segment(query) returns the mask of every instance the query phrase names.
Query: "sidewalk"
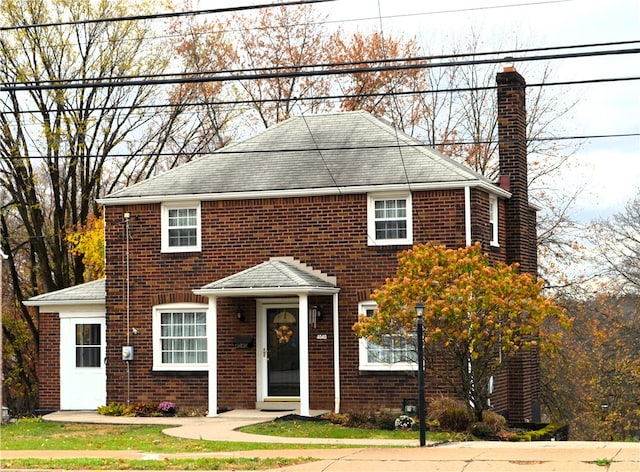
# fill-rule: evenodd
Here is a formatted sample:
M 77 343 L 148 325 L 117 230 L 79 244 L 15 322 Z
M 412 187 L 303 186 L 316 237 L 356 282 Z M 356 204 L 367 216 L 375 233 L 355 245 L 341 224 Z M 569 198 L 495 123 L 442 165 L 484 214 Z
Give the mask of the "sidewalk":
M 45 417 L 46 421 L 133 424 L 161 424 L 169 426 L 164 433 L 178 437 L 223 441 L 274 443 L 274 449 L 232 452 L 185 454 L 148 453 L 137 451 L 2 451 L 2 459 L 27 457 L 32 458 L 101 457 L 110 458 L 149 459 L 209 457 L 312 457 L 318 461 L 287 468 L 290 472 L 349 472 L 362 469 L 368 472 L 413 471 L 481 472 L 485 471 L 498 472 L 568 471 L 575 472 L 640 472 L 640 443 L 582 442 L 541 442 L 527 443 L 475 442 L 453 443 L 419 449 L 417 441 L 369 440 L 336 440 L 316 438 L 287 438 L 245 434 L 234 430 L 240 426 L 271 420 L 283 414 L 282 412 L 265 412 L 250 410 L 240 410 L 226 413 L 214 418 L 146 418 L 106 417 L 93 412 L 56 412 Z M 277 449 L 277 443 L 352 445 L 360 447 L 321 449 Z M 604 461 L 608 464 L 597 465 L 595 461 Z

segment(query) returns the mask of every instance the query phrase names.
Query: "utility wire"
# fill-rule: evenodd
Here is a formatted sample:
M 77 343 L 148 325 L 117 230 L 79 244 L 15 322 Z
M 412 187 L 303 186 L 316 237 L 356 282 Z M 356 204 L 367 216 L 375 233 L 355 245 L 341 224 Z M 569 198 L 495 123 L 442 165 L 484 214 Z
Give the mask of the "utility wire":
M 284 6 L 291 6 L 331 2 L 337 1 L 335 0 L 296 0 L 294 1 L 284 2 L 242 6 L 192 11 L 170 12 L 155 14 L 133 15 L 134 16 L 99 18 L 69 21 L 31 24 L 4 27 L 0 27 L 0 31 L 10 31 L 48 27 L 67 26 L 100 23 L 113 22 L 134 21 L 156 19 L 161 19 L 201 15 L 226 13 L 261 9 Z
M 87 83 L 95 81 L 109 81 L 139 79 L 146 79 L 191 77 L 260 72 L 259 73 L 297 70 L 301 71 L 307 69 L 315 70 L 324 68 L 343 67 L 368 66 L 381 64 L 414 63 L 446 59 L 455 60 L 468 57 L 475 58 L 489 56 L 500 56 L 495 62 L 503 62 L 514 59 L 508 54 L 525 54 L 533 52 L 544 52 L 560 50 L 587 49 L 640 44 L 640 40 L 629 41 L 594 43 L 579 45 L 571 45 L 492 51 L 432 55 L 403 58 L 390 58 L 343 62 L 337 62 L 310 64 L 272 66 L 202 71 L 193 71 L 166 73 L 111 76 L 103 76 L 96 78 L 87 77 L 82 79 Z M 68 82 L 72 79 L 57 79 L 59 80 L 31 81 L 32 86 L 42 83 L 56 84 Z M 26 82 L 5 82 L 5 85 L 20 85 Z M 467 65 L 465 63 L 456 61 L 455 64 Z M 604 50 L 597 53 L 605 53 L 609 50 Z M 450 63 L 434 63 L 441 64 L 447 65 Z
M 490 86 L 460 87 L 433 89 L 375 92 L 354 94 L 324 95 L 301 97 L 293 97 L 289 99 L 278 98 L 221 100 L 154 104 L 136 104 L 136 110 L 149 109 L 161 109 L 199 107 L 221 107 L 226 106 L 230 107 L 244 105 L 275 103 L 288 100 L 299 102 L 310 101 L 335 101 L 351 99 L 377 98 L 387 96 L 404 96 L 445 93 L 460 93 L 496 90 L 498 86 Z M 553 86 L 581 85 L 626 82 L 640 80 L 640 76 L 617 77 L 548 82 L 526 83 L 527 88 L 539 88 Z M 129 111 L 132 106 L 120 105 L 95 107 L 95 112 L 114 111 Z M 38 114 L 43 111 L 36 109 L 24 109 L 19 111 L 22 114 Z M 86 111 L 86 107 L 80 108 L 67 107 L 60 111 L 70 112 Z
M 357 67 L 303 71 L 264 72 L 252 74 L 237 74 L 218 75 L 207 77 L 158 78 L 139 80 L 97 82 L 84 80 L 74 83 L 70 81 L 57 81 L 53 83 L 49 81 L 35 81 L 30 84 L 11 83 L 0 86 L 0 92 L 12 92 L 31 91 L 96 88 L 186 84 L 231 81 L 277 79 L 319 76 L 330 76 L 350 74 L 359 74 L 375 72 L 386 72 L 447 67 L 457 67 L 467 65 L 480 65 L 536 61 L 608 56 L 630 55 L 640 53 L 640 48 L 613 50 L 551 54 L 523 57 L 514 57 L 491 59 L 476 59 L 435 63 L 426 62 L 397 65 L 370 67 Z
M 405 148 L 435 148 L 449 146 L 499 144 L 498 139 L 489 139 L 487 140 L 461 141 L 442 142 L 430 144 L 426 143 L 411 143 L 368 146 L 346 146 L 324 147 L 318 146 L 311 148 L 282 148 L 255 150 L 226 150 L 222 148 L 216 150 L 214 154 L 264 154 L 314 151 L 319 153 L 333 151 L 360 151 Z M 542 142 L 568 140 L 602 139 L 640 137 L 640 131 L 631 133 L 618 133 L 544 137 L 528 138 L 526 142 Z M 109 154 L 105 157 L 116 158 L 129 158 L 133 156 L 140 157 L 148 156 L 169 157 L 178 155 L 193 156 L 211 155 L 211 151 L 196 151 L 192 152 L 171 152 L 149 153 L 117 154 Z M 60 158 L 64 159 L 79 158 L 90 158 L 95 156 L 59 155 L 54 156 L 27 156 L 21 157 L 9 156 L 3 157 L 10 160 L 25 159 L 43 159 Z M 502 143 L 512 143 L 517 141 L 502 140 Z

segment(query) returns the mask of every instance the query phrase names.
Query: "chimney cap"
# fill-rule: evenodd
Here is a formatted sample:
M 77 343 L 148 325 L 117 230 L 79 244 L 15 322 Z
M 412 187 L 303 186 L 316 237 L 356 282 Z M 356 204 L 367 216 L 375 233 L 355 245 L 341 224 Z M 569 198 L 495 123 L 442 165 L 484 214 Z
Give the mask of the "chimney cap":
M 508 56 L 504 58 L 504 61 L 503 72 L 508 73 L 513 72 L 517 72 L 515 66 L 513 59 L 514 59 L 512 56 Z

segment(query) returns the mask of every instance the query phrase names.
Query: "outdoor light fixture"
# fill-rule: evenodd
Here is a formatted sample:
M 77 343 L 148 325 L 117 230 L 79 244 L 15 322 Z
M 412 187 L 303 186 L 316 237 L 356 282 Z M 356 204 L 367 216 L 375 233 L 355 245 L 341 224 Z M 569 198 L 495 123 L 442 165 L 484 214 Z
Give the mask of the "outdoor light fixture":
M 425 410 L 425 391 L 423 351 L 423 327 L 424 303 L 419 300 L 415 307 L 417 318 L 417 340 L 418 362 L 418 408 L 419 420 L 420 442 L 420 446 L 423 447 L 426 445 L 426 433 Z
M 315 328 L 318 321 L 322 320 L 322 313 L 320 307 L 314 305 L 309 307 L 309 325 Z
M 243 322 L 245 318 L 243 312 L 238 308 L 236 311 L 236 317 L 238 320 Z

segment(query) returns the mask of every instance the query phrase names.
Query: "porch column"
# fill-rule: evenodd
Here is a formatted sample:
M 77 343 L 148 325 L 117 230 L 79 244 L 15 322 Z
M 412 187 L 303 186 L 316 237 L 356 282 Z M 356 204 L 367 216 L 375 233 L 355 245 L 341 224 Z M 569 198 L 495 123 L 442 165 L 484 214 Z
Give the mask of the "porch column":
M 213 417 L 217 416 L 217 297 L 209 297 L 208 317 L 206 325 L 207 342 L 208 378 L 208 417 Z
M 465 210 L 465 238 L 466 246 L 472 246 L 472 239 L 471 216 L 471 190 L 469 186 L 464 186 Z
M 299 349 L 300 371 L 300 416 L 310 416 L 309 397 L 309 359 L 308 350 L 309 346 L 308 337 L 309 333 L 308 326 L 309 321 L 308 316 L 308 298 L 306 294 L 300 294 L 299 297 Z
M 340 379 L 340 350 L 339 327 L 338 302 L 338 293 L 333 294 L 333 322 L 334 354 L 334 392 L 335 396 L 334 401 L 334 411 L 336 414 L 340 412 L 341 392 Z

